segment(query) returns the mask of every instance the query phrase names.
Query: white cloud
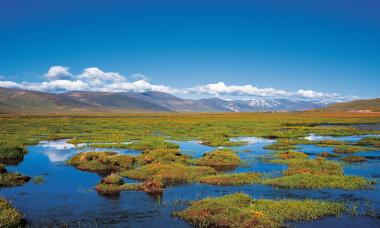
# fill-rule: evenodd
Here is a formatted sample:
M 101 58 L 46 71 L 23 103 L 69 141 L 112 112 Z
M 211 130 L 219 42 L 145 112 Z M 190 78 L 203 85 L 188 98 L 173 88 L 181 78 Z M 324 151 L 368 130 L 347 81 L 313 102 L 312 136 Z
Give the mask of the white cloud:
M 22 89 L 22 85 L 21 85 L 18 83 L 10 81 L 0 81 L 0 87 L 11 88 L 13 88 Z
M 128 91 L 142 92 L 151 90 L 169 93 L 179 95 L 193 95 L 197 97 L 204 96 L 210 96 L 227 98 L 232 99 L 253 98 L 257 97 L 272 98 L 286 98 L 309 99 L 315 99 L 327 101 L 339 101 L 350 100 L 359 97 L 351 96 L 342 96 L 336 93 L 327 93 L 305 89 L 300 89 L 295 92 L 272 88 L 260 88 L 250 84 L 244 85 L 227 85 L 223 82 L 201 85 L 188 88 L 173 88 L 163 85 L 152 84 L 147 76 L 140 74 L 131 75 L 130 77 L 135 79 L 135 81 L 130 81 L 124 76 L 116 72 L 106 72 L 96 67 L 85 68 L 82 73 L 76 75 L 69 72 L 69 68 L 61 66 L 53 66 L 44 74 L 47 81 L 37 83 L 25 82 L 20 83 L 9 81 L 0 81 L 0 87 L 15 88 L 51 92 L 81 91 L 125 92 Z
M 79 80 L 74 81 L 66 80 L 56 80 L 52 81 L 39 83 L 23 83 L 23 85 L 27 88 L 31 90 L 46 91 L 56 91 L 54 92 L 66 91 L 87 90 L 89 86 L 85 83 Z
M 67 79 L 65 80 L 71 79 L 73 75 L 69 72 L 69 68 L 68 67 L 58 66 L 52 66 L 48 71 L 48 72 L 44 74 L 45 78 L 48 80 L 60 80 Z
M 171 88 L 163 85 L 154 85 L 147 81 L 143 80 L 139 80 L 137 81 L 131 82 L 113 83 L 107 86 L 106 85 L 107 91 L 120 91 L 118 92 L 127 91 L 131 91 L 142 92 L 151 90 L 169 93 L 173 93 L 174 89 Z
M 83 73 L 79 75 L 78 76 L 77 78 L 82 81 L 87 83 L 92 86 L 100 86 L 105 84 L 122 82 L 126 82 L 127 80 L 125 77 L 118 73 L 112 72 L 105 72 L 95 67 L 92 67 L 84 69 Z
M 301 89 L 297 91 L 296 94 L 301 97 L 314 99 L 315 98 L 335 98 L 339 96 L 339 94 L 335 93 L 327 93 L 319 92 L 312 90 L 307 90 Z
M 187 89 L 188 92 L 190 93 L 207 94 L 215 96 L 227 95 L 242 96 L 259 96 L 264 97 L 281 96 L 285 96 L 289 93 L 283 90 L 279 90 L 272 88 L 260 88 L 250 85 L 233 85 L 229 86 L 222 82 L 213 84 L 208 84 Z

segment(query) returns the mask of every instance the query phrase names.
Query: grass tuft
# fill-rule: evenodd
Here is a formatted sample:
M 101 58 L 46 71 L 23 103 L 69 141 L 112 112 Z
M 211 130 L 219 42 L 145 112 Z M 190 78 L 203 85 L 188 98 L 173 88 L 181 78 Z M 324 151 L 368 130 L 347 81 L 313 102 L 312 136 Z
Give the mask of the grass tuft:
M 135 157 L 114 152 L 83 152 L 76 155 L 67 162 L 72 165 L 81 170 L 103 173 L 109 173 L 113 171 L 121 171 L 131 169 L 135 161 Z
M 288 168 L 284 173 L 286 175 L 305 174 L 326 175 L 335 175 L 339 176 L 343 175 L 343 170 L 340 164 L 332 161 L 328 161 L 323 158 L 319 157 L 318 158 L 309 160 L 296 161 L 289 163 Z
M 16 164 L 21 161 L 23 160 L 24 156 L 27 152 L 27 151 L 25 148 L 25 147 L 15 144 L 11 143 L 5 143 L 0 141 L 0 161 L 7 164 Z
M 203 176 L 212 175 L 216 174 L 216 172 L 213 168 L 204 166 L 191 166 L 180 163 L 171 163 L 167 164 L 158 162 L 142 166 L 136 169 L 122 172 L 120 174 L 129 178 L 141 180 L 146 180 L 155 177 L 161 178 L 165 185 L 166 184 L 190 183 L 196 181 Z
M 236 155 L 234 151 L 229 149 L 220 149 L 210 152 L 206 153 L 200 158 L 195 160 L 195 164 L 203 166 L 208 166 L 212 167 L 216 169 L 220 169 L 233 168 L 241 164 L 241 161 L 238 155 Z
M 327 175 L 303 174 L 298 174 L 290 176 L 284 176 L 276 178 L 266 179 L 262 181 L 262 183 L 281 188 L 285 188 L 290 189 L 290 188 L 299 189 L 324 189 L 322 188 L 331 189 L 366 189 L 370 188 L 374 186 L 375 182 L 362 177 L 356 176 Z
M 348 156 L 341 159 L 341 160 L 348 163 L 352 163 L 365 162 L 367 161 L 367 158 L 360 156 Z
M 21 213 L 12 206 L 8 201 L 3 198 L 0 198 L 0 227 L 10 228 L 13 227 L 21 227 L 24 223 L 23 217 L 22 217 Z
M 369 146 L 380 147 L 380 137 L 368 137 L 364 138 L 357 142 L 357 145 L 364 146 Z
M 328 158 L 332 158 L 340 156 L 339 155 L 332 153 L 327 152 L 323 152 L 316 155 L 319 157 Z
M 30 177 L 29 176 L 25 176 L 19 173 L 13 172 L 8 172 L 4 165 L 2 164 L 0 164 L 0 187 L 9 187 L 20 186 L 26 183 L 30 180 Z
M 280 140 L 270 145 L 264 147 L 265 149 L 272 150 L 289 150 L 296 149 L 299 147 L 296 145 L 292 144 L 290 140 Z
M 248 172 L 247 173 L 229 174 L 227 174 L 213 175 L 200 178 L 200 182 L 205 184 L 216 185 L 229 186 L 242 185 L 249 184 L 258 183 L 259 181 L 260 174 L 256 173 Z
M 343 204 L 326 201 L 310 200 L 254 200 L 247 195 L 242 193 L 236 193 L 216 198 L 207 198 L 193 203 L 186 209 L 182 211 L 173 213 L 173 216 L 181 218 L 198 227 L 231 227 L 235 228 L 240 227 L 244 228 L 255 227 L 283 227 L 285 221 L 307 221 L 314 220 L 326 216 L 339 216 L 345 209 Z

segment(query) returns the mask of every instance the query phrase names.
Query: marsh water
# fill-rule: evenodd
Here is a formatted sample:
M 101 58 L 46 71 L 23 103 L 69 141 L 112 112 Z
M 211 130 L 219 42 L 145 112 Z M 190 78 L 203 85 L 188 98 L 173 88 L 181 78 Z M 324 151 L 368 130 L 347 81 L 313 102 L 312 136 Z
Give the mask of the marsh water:
M 134 155 L 140 154 L 138 151 L 118 149 L 97 149 L 84 146 L 79 148 L 67 143 L 63 140 L 44 141 L 37 145 L 28 147 L 28 152 L 23 161 L 16 165 L 6 167 L 12 171 L 16 171 L 33 177 L 38 176 L 43 176 L 45 182 L 38 184 L 31 181 L 23 186 L 0 189 L 0 195 L 10 200 L 25 216 L 29 225 L 33 226 L 62 225 L 83 226 L 146 227 L 192 227 L 187 222 L 171 217 L 173 211 L 184 209 L 189 201 L 197 200 L 210 196 L 220 196 L 231 193 L 244 192 L 255 198 L 282 199 L 284 198 L 301 199 L 307 198 L 329 200 L 348 201 L 353 205 L 357 204 L 359 212 L 364 210 L 367 215 L 354 216 L 348 213 L 338 217 L 328 217 L 309 222 L 287 223 L 291 226 L 302 227 L 380 227 L 380 196 L 379 183 L 374 189 L 366 190 L 333 190 L 279 189 L 264 185 L 224 186 L 213 186 L 201 184 L 191 184 L 171 186 L 167 187 L 161 197 L 153 197 L 143 192 L 127 191 L 123 192 L 117 197 L 106 197 L 98 194 L 94 189 L 101 177 L 97 174 L 78 170 L 65 164 L 66 160 L 75 154 L 84 151 L 105 150 Z M 263 148 L 275 141 L 251 137 L 233 138 L 232 141 L 247 141 L 248 145 L 233 147 L 244 161 L 244 165 L 228 172 L 260 172 L 272 176 L 280 175 L 287 166 L 283 165 L 265 163 L 260 158 L 271 152 Z M 349 165 L 344 165 L 345 174 L 365 176 L 380 182 L 380 151 L 370 152 L 360 152 L 356 154 L 369 158 L 368 162 Z M 181 152 L 195 157 L 199 157 L 215 148 L 203 145 L 195 141 L 173 141 L 180 145 Z M 319 153 L 334 149 L 312 145 L 301 145 L 300 150 L 312 157 Z M 355 141 L 367 136 L 352 136 L 334 139 L 348 141 Z M 310 141 L 320 136 L 310 135 Z

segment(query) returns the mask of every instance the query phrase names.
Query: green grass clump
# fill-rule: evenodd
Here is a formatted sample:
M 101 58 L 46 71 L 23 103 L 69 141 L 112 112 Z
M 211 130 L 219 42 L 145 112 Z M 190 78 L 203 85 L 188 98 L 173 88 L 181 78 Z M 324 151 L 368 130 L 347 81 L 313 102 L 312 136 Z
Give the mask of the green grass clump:
M 372 151 L 379 150 L 375 147 L 371 146 L 367 146 L 349 145 L 336 145 L 334 150 L 332 151 L 336 153 L 347 154 L 354 153 L 362 151 Z
M 363 189 L 373 187 L 374 182 L 362 177 L 354 176 L 344 176 L 342 166 L 336 162 L 326 160 L 321 157 L 314 159 L 291 159 L 288 163 L 288 169 L 283 172 L 284 176 L 276 178 L 262 179 L 260 183 L 283 188 L 308 188 L 312 189 L 329 188 L 338 189 L 336 188 L 345 189 Z
M 23 217 L 22 217 L 21 213 L 17 210 L 6 200 L 4 198 L 0 198 L 0 227 L 6 227 L 4 228 L 10 227 L 8 228 L 15 227 L 21 227 L 24 223 Z
M 43 176 L 36 176 L 32 178 L 32 182 L 35 184 L 40 184 L 44 183 L 45 179 L 44 180 Z
M 297 174 L 289 176 L 284 176 L 276 178 L 266 179 L 261 182 L 265 184 L 281 188 L 286 188 L 309 189 L 320 189 L 324 188 L 333 189 L 367 189 L 372 187 L 376 183 L 362 177 L 356 176 L 330 175 L 301 174 Z
M 343 175 L 343 170 L 340 164 L 332 161 L 325 160 L 324 158 L 318 157 L 319 158 L 308 160 L 304 160 L 292 162 L 291 161 L 288 165 L 288 169 L 283 173 L 286 175 L 305 174 L 326 175 Z
M 333 151 L 333 152 L 341 154 L 354 153 L 359 152 L 359 149 L 355 147 L 338 147 L 340 148 L 335 148 Z
M 357 145 L 366 146 L 371 146 L 380 147 L 380 137 L 366 137 L 368 138 L 364 138 L 357 142 Z
M 4 173 L 0 174 L 0 187 L 11 187 L 24 185 L 26 183 L 30 180 L 30 178 L 29 176 L 25 176 L 19 173 L 11 172 L 6 172 L 8 173 Z
M 226 134 L 212 134 L 210 135 L 204 136 L 201 138 L 202 144 L 213 147 L 230 147 L 246 145 L 247 143 L 248 142 L 240 141 L 230 141 L 229 136 Z
M 124 181 L 122 177 L 114 173 L 111 174 L 102 179 L 102 183 L 109 184 L 120 185 L 124 184 Z
M 254 200 L 247 195 L 242 193 L 237 193 L 215 198 L 207 198 L 193 203 L 186 209 L 182 211 L 173 213 L 173 216 L 181 218 L 198 227 L 229 227 L 236 228 L 241 227 L 245 228 L 254 227 L 283 227 L 285 221 L 308 221 L 317 219 L 326 216 L 336 216 L 341 214 L 345 209 L 343 204 L 325 201 L 311 200 Z
M 144 152 L 140 155 L 136 157 L 137 162 L 142 165 L 145 164 L 153 162 L 170 163 L 174 162 L 185 163 L 189 163 L 190 156 L 186 155 L 180 153 L 178 149 L 166 149 L 159 148 L 155 149 Z
M 99 148 L 113 148 L 124 149 L 128 149 L 130 148 L 129 144 L 117 143 L 93 143 L 88 145 L 90 146 L 88 147 Z
M 149 151 L 156 149 L 178 149 L 179 147 L 179 145 L 174 143 L 165 141 L 165 139 L 161 137 L 153 137 L 147 136 L 149 137 L 144 137 L 142 140 L 134 142 L 130 144 L 126 144 L 125 146 L 130 149 L 142 151 L 146 152 Z
M 160 194 L 163 192 L 165 185 L 162 179 L 158 176 L 154 176 L 146 180 L 142 183 L 137 183 L 133 184 L 125 183 L 122 177 L 114 173 L 102 179 L 101 182 L 96 185 L 97 192 L 103 195 L 114 195 L 112 196 L 118 195 L 122 191 L 128 190 L 131 191 L 143 191 L 152 194 Z
M 222 169 L 235 167 L 241 164 L 241 161 L 238 155 L 236 155 L 234 151 L 229 149 L 221 149 L 206 153 L 200 158 L 195 160 L 194 162 L 198 165 L 204 166 L 208 166 L 212 167 L 216 169 Z
M 229 186 L 242 185 L 249 184 L 258 183 L 259 181 L 260 174 L 251 172 L 246 172 L 248 173 L 227 174 L 213 175 L 200 178 L 200 182 L 205 184 L 216 185 Z
M 134 179 L 142 180 L 146 180 L 154 177 L 161 178 L 165 185 L 166 184 L 189 183 L 194 182 L 204 176 L 217 174 L 213 168 L 204 166 L 191 166 L 180 163 L 164 163 L 156 162 L 154 163 L 145 165 L 133 170 L 126 171 L 119 173 L 123 176 Z
M 68 164 L 70 164 L 81 170 L 104 173 L 108 173 L 114 171 L 121 171 L 131 169 L 135 161 L 135 157 L 114 152 L 83 152 L 76 155 L 69 160 L 68 159 Z
M 347 143 L 343 141 L 333 140 L 322 140 L 316 143 L 318 144 L 316 145 L 321 146 L 329 146 L 342 145 L 346 145 Z
M 22 160 L 24 156 L 27 152 L 27 150 L 22 146 L 14 144 L 0 143 L 0 160 L 5 161 L 5 162 L 8 160 Z
M 298 146 L 291 143 L 289 142 L 291 141 L 285 140 L 281 140 L 283 141 L 279 141 L 270 145 L 264 147 L 265 149 L 274 150 L 288 150 L 297 149 L 298 147 Z
M 338 157 L 339 155 L 332 153 L 327 152 L 323 152 L 316 155 L 319 157 L 328 158 Z
M 30 180 L 30 177 L 29 176 L 25 176 L 19 173 L 13 172 L 8 172 L 4 165 L 2 164 L 0 164 L 0 187 L 9 187 L 20 186 L 26 183 Z
M 120 176 L 114 173 L 111 174 L 102 179 L 100 183 L 96 185 L 95 190 L 96 188 L 97 192 L 103 195 L 118 195 L 120 191 L 124 190 L 123 186 L 124 182 L 123 178 Z
M 124 190 L 133 191 L 141 191 L 142 189 L 142 184 L 140 183 L 125 183 L 122 185 L 122 189 Z
M 98 183 L 95 188 L 98 193 L 102 195 L 111 196 L 118 196 L 120 192 L 124 190 L 125 189 L 118 185 L 109 184 L 99 183 Z
M 348 163 L 352 163 L 365 162 L 367 161 L 367 158 L 360 156 L 348 156 L 341 159 L 341 160 Z
M 288 164 L 292 162 L 305 160 L 306 159 L 308 158 L 308 155 L 302 152 L 295 151 L 289 150 L 291 151 L 278 152 L 273 155 L 273 158 L 269 159 L 267 159 L 268 162 L 282 164 Z

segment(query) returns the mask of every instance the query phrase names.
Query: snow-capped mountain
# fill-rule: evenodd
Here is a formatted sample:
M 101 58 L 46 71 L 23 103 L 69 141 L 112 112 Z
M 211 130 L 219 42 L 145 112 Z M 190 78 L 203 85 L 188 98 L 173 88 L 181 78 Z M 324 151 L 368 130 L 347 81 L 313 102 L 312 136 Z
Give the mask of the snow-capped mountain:
M 326 103 L 319 101 L 307 101 L 303 100 L 283 99 L 252 99 L 250 100 L 242 100 L 236 101 L 237 103 L 244 104 L 248 105 L 250 107 L 250 111 L 300 111 L 314 109 L 323 107 L 327 105 Z

